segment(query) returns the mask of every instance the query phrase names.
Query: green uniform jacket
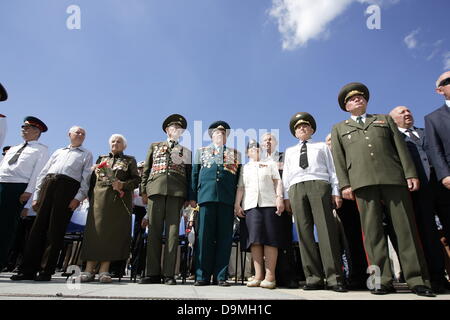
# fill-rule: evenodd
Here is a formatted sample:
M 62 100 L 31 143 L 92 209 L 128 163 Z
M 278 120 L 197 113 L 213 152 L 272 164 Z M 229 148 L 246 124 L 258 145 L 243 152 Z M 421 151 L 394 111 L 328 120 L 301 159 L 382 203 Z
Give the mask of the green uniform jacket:
M 180 197 L 184 199 L 192 200 L 191 184 L 192 158 L 192 154 L 190 150 L 178 144 L 170 151 L 169 145 L 167 141 L 152 143 L 148 151 L 145 162 L 140 191 L 148 196 L 157 195 Z
M 353 120 L 349 119 L 334 125 L 332 132 L 332 152 L 340 189 L 350 186 L 353 191 L 362 187 L 374 185 L 407 185 L 406 179 L 417 177 L 415 166 L 411 158 L 405 142 L 401 134 L 396 125 L 390 116 L 378 114 L 374 115 L 367 114 L 367 118 L 363 127 Z
M 208 202 L 219 202 L 234 206 L 235 197 L 241 164 L 241 155 L 237 150 L 224 146 L 223 151 L 215 155 L 214 148 L 211 144 L 209 147 L 200 148 L 197 152 L 193 167 L 192 176 L 192 186 L 195 200 L 200 204 Z

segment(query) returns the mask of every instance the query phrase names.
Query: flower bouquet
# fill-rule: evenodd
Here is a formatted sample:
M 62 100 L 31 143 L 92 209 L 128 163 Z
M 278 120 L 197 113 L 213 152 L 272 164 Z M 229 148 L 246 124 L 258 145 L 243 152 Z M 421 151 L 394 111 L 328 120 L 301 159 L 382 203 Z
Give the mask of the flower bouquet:
M 106 182 L 110 185 L 119 180 L 115 175 L 113 170 L 112 169 L 105 160 L 104 162 L 103 162 L 96 166 L 96 169 L 98 169 L 98 175 L 100 179 Z M 118 192 L 120 199 L 126 210 L 129 215 L 131 216 L 131 212 L 130 211 L 124 202 L 124 200 L 122 199 L 124 195 L 124 191 L 120 190 L 115 190 Z

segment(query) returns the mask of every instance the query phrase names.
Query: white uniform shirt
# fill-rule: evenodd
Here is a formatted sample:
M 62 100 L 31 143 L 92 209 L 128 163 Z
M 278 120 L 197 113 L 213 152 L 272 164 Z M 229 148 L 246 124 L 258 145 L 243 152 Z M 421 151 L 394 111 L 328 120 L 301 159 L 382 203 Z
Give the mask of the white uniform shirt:
M 0 114 L 0 150 L 3 146 L 4 140 L 6 135 L 7 127 L 6 117 L 5 116 Z
M 242 204 L 243 210 L 246 210 L 257 207 L 276 207 L 276 185 L 273 180 L 280 180 L 280 177 L 276 161 L 265 161 L 263 162 L 250 160 L 247 164 L 243 166 L 240 174 L 238 186 L 240 187 L 244 187 L 244 192 Z
M 46 175 L 51 174 L 62 174 L 70 177 L 80 182 L 80 187 L 78 192 L 74 198 L 81 202 L 86 198 L 89 188 L 90 176 L 92 171 L 93 159 L 92 153 L 83 147 L 71 147 L 69 146 L 64 148 L 59 149 L 54 152 L 40 173 L 37 179 L 36 188 L 33 199 L 34 200 L 38 199 L 42 184 Z
M 331 153 L 325 142 L 313 142 L 311 139 L 306 143 L 307 149 L 308 168 L 302 169 L 299 165 L 300 155 L 300 151 L 302 144 L 302 140 L 296 145 L 287 149 L 285 153 L 285 160 L 283 170 L 284 199 L 288 199 L 288 191 L 291 186 L 301 182 L 316 180 L 323 180 L 329 182 L 332 188 L 332 195 L 339 196 L 338 180 L 336 175 L 335 168 Z
M 48 147 L 36 141 L 30 141 L 21 153 L 17 161 L 13 164 L 9 166 L 8 162 L 24 144 L 11 147 L 2 160 L 0 164 L 0 182 L 7 183 L 29 183 L 25 191 L 25 192 L 32 193 L 34 192 L 37 177 L 44 166 L 48 159 Z

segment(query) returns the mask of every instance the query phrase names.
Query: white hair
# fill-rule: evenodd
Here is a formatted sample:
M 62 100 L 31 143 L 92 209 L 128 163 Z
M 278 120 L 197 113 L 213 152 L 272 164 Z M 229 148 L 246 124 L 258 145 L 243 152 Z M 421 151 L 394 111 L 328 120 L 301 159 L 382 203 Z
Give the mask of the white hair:
M 119 134 L 113 134 L 109 139 L 109 144 L 111 148 L 112 142 L 115 138 L 119 138 L 123 141 L 124 147 L 125 150 L 127 146 L 127 141 L 125 137 L 123 135 Z
M 77 131 L 77 129 L 82 129 L 86 134 L 86 130 L 83 128 L 79 126 L 73 126 L 69 129 L 69 133 L 73 133 Z
M 270 135 L 273 141 L 277 144 L 278 144 L 278 141 L 276 137 L 273 133 L 269 132 L 264 133 L 261 137 L 261 140 L 262 142 L 265 136 Z

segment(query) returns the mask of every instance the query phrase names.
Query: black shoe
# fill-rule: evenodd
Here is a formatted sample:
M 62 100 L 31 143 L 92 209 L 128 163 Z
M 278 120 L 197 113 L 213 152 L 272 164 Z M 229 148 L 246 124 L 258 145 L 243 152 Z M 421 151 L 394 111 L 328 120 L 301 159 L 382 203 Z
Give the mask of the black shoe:
M 392 286 L 390 286 L 380 285 L 380 288 L 377 288 L 370 290 L 370 293 L 376 295 L 383 295 L 391 293 L 395 293 L 396 291 L 394 287 Z
M 340 284 L 337 285 L 328 287 L 327 289 L 337 292 L 341 293 L 348 292 L 348 291 L 344 285 Z
M 159 276 L 147 276 L 149 277 L 144 277 L 139 280 L 139 284 L 161 284 L 161 277 Z
M 197 280 L 196 282 L 195 280 L 194 286 L 205 286 L 210 285 L 210 282 L 209 281 L 201 280 Z
M 230 285 L 230 283 L 225 280 L 218 280 L 218 281 L 217 285 L 223 287 L 229 287 Z
M 38 281 L 45 282 L 47 281 L 51 281 L 51 276 L 52 278 L 51 274 L 43 273 L 39 273 L 39 275 L 33 280 Z
M 172 277 L 165 277 L 164 282 L 167 285 L 175 285 L 177 284 L 175 279 Z
M 418 286 L 415 286 L 411 289 L 413 293 L 414 293 L 419 296 L 432 297 L 436 297 L 436 296 L 433 291 L 429 288 L 425 286 L 420 285 L 416 285 Z
M 290 289 L 298 289 L 300 287 L 299 282 L 294 280 L 289 280 L 286 286 L 286 287 Z
M 30 274 L 18 273 L 18 274 L 11 276 L 10 279 L 14 281 L 30 280 L 34 280 L 36 276 L 34 275 L 36 274 Z
M 324 290 L 324 285 L 322 284 L 307 284 L 302 287 L 303 290 Z

